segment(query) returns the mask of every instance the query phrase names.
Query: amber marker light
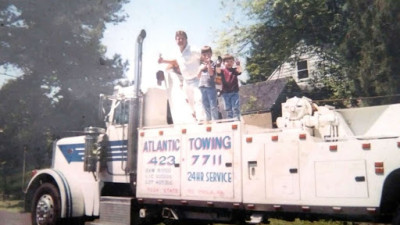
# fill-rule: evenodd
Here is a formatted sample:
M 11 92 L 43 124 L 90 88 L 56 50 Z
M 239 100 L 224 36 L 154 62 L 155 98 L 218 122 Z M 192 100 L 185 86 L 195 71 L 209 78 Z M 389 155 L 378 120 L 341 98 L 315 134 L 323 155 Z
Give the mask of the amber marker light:
M 365 150 L 370 150 L 371 148 L 371 144 L 369 143 L 363 143 L 362 145 L 362 149 Z
M 299 134 L 299 139 L 301 140 L 305 140 L 306 138 L 306 134 Z
M 181 130 L 182 135 L 183 134 L 186 134 L 187 133 L 187 129 L 185 128 Z
M 384 174 L 384 163 L 382 162 L 376 162 L 374 163 L 375 167 L 375 173 L 378 174 Z
M 330 151 L 337 151 L 338 148 L 337 145 L 330 145 L 329 148 Z
M 142 137 L 146 134 L 144 132 L 140 132 L 140 136 Z
M 232 126 L 232 130 L 237 130 L 238 126 L 237 124 L 233 124 Z
M 207 132 L 211 132 L 212 128 L 211 126 L 207 126 L 206 129 Z
M 271 136 L 271 141 L 278 141 L 279 138 L 278 135 L 273 135 L 275 136 Z
M 163 131 L 161 129 L 159 132 L 160 137 L 161 136 L 163 135 Z
M 252 141 L 252 137 L 246 137 L 246 141 L 247 143 L 251 143 Z

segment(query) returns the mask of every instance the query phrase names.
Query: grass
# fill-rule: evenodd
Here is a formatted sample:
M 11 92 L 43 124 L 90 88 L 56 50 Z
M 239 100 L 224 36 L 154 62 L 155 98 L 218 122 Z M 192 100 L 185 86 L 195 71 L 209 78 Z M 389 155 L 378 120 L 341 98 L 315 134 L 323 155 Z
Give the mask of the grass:
M 0 210 L 3 210 L 13 212 L 23 212 L 24 203 L 23 200 L 4 200 L 0 201 Z
M 286 221 L 277 219 L 269 219 L 270 223 L 270 225 L 289 225 L 287 224 L 294 225 L 341 225 L 345 224 L 341 221 L 328 221 L 324 220 L 314 221 L 309 221 L 297 219 L 291 222 Z

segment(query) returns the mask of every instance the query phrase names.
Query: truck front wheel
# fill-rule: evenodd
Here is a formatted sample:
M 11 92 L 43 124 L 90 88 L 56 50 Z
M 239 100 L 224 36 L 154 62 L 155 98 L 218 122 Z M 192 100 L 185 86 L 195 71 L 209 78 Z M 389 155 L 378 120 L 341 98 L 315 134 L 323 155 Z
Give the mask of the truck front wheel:
M 33 198 L 32 205 L 32 225 L 56 225 L 60 215 L 60 195 L 58 190 L 53 184 L 49 183 L 45 183 L 38 188 L 35 193 Z

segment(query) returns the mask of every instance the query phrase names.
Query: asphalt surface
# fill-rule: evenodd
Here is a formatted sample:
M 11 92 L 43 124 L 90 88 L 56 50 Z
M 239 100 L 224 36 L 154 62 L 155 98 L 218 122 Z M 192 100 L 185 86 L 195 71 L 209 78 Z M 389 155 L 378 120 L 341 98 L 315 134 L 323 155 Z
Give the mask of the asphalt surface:
M 4 211 L 0 210 L 0 225 L 31 225 L 30 217 L 30 213 L 23 213 Z

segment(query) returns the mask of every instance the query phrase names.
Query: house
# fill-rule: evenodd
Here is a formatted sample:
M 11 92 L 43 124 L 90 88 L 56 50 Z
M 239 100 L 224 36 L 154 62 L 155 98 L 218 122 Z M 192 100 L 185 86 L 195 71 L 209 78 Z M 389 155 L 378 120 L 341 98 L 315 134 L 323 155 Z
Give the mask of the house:
M 283 78 L 291 78 L 295 81 L 302 91 L 309 92 L 313 89 L 314 85 L 318 87 L 322 87 L 322 83 L 315 82 L 320 78 L 320 76 L 323 63 L 323 57 L 319 54 L 313 49 L 309 47 L 304 47 L 300 50 L 300 54 L 296 56 L 292 55 L 286 62 L 281 65 L 273 72 L 269 78 L 269 80 L 273 80 Z
M 256 127 L 266 127 L 273 128 L 276 118 L 280 116 L 281 110 L 281 103 L 285 102 L 287 98 L 301 95 L 301 91 L 294 80 L 289 77 L 285 77 L 246 85 L 242 85 L 239 92 L 240 96 L 241 110 L 242 119 L 245 120 L 246 124 L 254 125 Z

